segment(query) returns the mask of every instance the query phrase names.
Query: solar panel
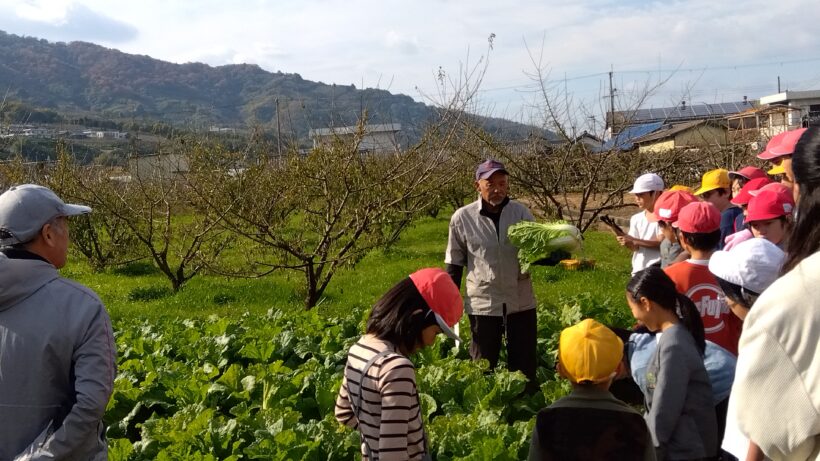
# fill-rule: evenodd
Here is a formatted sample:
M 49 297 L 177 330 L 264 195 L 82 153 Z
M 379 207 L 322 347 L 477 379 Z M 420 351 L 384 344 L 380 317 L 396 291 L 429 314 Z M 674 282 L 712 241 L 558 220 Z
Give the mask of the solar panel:
M 671 121 L 691 118 L 696 117 L 715 117 L 738 113 L 754 107 L 751 102 L 729 102 L 723 103 L 686 105 L 684 109 L 680 106 L 655 108 L 645 108 L 632 111 L 624 111 L 618 112 L 632 123 L 642 123 L 650 121 Z

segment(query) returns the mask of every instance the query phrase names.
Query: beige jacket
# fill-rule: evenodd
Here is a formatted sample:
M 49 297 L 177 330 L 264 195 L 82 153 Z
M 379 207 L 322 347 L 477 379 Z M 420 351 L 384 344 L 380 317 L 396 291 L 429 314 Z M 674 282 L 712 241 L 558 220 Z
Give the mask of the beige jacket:
M 758 444 L 767 456 L 774 460 L 815 460 L 820 458 L 820 251 L 802 261 L 798 266 L 771 285 L 759 298 L 744 321 L 744 328 L 740 339 L 735 381 L 732 390 L 732 397 L 736 402 L 737 421 L 742 433 Z
M 481 208 L 481 199 L 456 210 L 450 220 L 448 244 L 445 257 L 445 263 L 467 267 L 465 309 L 468 314 L 478 315 L 501 316 L 503 312 L 502 306 L 506 304 L 506 313 L 511 314 L 535 308 L 535 300 L 530 275 L 521 273 L 517 255 L 518 249 L 510 243 L 507 237 L 507 229 L 512 225 L 524 220 L 533 221 L 533 216 L 526 206 L 511 199 L 503 208 L 500 217 L 498 233 L 491 218 L 480 214 Z

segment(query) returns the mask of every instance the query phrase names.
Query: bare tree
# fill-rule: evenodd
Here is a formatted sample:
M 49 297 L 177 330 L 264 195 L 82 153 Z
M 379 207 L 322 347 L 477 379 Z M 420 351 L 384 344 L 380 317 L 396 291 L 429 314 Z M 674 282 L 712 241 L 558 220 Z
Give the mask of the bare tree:
M 220 269 L 232 275 L 261 276 L 280 269 L 302 272 L 305 283 L 305 307 L 309 309 L 317 305 L 333 277 L 340 268 L 354 265 L 370 250 L 393 243 L 411 222 L 439 196 L 435 192 L 455 176 L 448 166 L 446 150 L 430 144 L 433 136 L 406 152 L 398 154 L 360 153 L 359 146 L 365 132 L 363 121 L 352 139 L 337 138 L 332 144 L 318 146 L 305 156 L 291 150 L 286 161 L 280 164 L 261 156 L 254 164 L 247 164 L 244 154 L 202 148 L 193 152 L 190 178 L 195 178 L 197 203 L 200 210 L 241 238 L 240 244 L 246 256 L 246 264 L 240 269 Z
M 129 234 L 128 238 L 136 241 L 142 253 L 149 257 L 171 284 L 173 290 L 177 291 L 187 282 L 216 260 L 230 242 L 231 236 L 218 227 L 210 215 L 199 215 L 191 206 L 189 195 L 192 185 L 180 177 L 180 171 L 185 169 L 184 153 L 188 148 L 185 139 L 176 139 L 169 147 L 159 146 L 154 161 L 149 161 L 140 167 L 131 169 L 130 175 L 123 177 L 113 177 L 107 169 L 86 169 L 75 178 L 72 195 L 95 209 L 95 213 L 104 217 L 98 224 L 113 226 L 105 231 L 109 235 L 122 236 L 125 231 Z

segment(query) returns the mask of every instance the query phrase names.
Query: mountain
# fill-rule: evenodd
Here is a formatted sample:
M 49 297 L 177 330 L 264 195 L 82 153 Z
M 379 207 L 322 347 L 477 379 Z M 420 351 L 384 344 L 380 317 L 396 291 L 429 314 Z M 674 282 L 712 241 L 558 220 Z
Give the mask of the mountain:
M 202 63 L 174 64 L 142 55 L 132 55 L 86 42 L 56 43 L 29 37 L 21 37 L 0 31 L 0 95 L 28 106 L 54 111 L 69 117 L 94 116 L 116 121 L 161 122 L 196 129 L 206 129 L 212 125 L 239 128 L 258 126 L 276 130 L 279 123 L 282 135 L 304 140 L 310 129 L 355 124 L 363 109 L 367 110 L 369 123 L 401 123 L 405 134 L 412 142 L 433 114 L 434 109 L 407 96 L 378 89 L 358 89 L 351 85 L 338 85 L 304 80 L 300 75 L 267 71 L 255 65 L 245 64 L 213 67 Z M 508 139 L 524 137 L 537 128 L 501 119 L 477 117 L 486 130 Z

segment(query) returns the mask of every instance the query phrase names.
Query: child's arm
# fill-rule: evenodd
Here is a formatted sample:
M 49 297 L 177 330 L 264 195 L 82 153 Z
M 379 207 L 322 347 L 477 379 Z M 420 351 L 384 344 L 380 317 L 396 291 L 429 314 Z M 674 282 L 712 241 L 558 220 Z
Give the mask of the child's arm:
M 657 239 L 647 240 L 638 239 L 629 235 L 624 235 L 617 238 L 619 242 L 622 246 L 626 246 L 634 251 L 641 247 L 656 249 L 660 247 L 661 241 Z
M 647 422 L 654 437 L 656 446 L 663 451 L 671 438 L 683 409 L 686 397 L 690 371 L 687 366 L 684 351 L 679 343 L 675 342 L 670 343 L 668 340 L 673 338 L 662 338 L 668 341 L 660 343 L 657 350 L 659 365 L 656 374 L 656 383 L 650 410 L 647 416 Z

